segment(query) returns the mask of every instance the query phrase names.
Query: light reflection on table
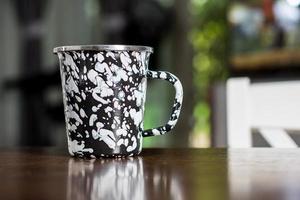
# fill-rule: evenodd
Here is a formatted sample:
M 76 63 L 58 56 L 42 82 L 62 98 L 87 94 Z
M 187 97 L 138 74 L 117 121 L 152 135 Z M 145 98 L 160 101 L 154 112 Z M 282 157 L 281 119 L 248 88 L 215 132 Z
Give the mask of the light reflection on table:
M 280 149 L 252 148 L 251 150 L 247 149 L 232 149 L 228 150 L 228 179 L 231 199 L 254 199 L 254 195 L 258 199 L 281 199 L 296 200 L 300 199 L 300 149 Z

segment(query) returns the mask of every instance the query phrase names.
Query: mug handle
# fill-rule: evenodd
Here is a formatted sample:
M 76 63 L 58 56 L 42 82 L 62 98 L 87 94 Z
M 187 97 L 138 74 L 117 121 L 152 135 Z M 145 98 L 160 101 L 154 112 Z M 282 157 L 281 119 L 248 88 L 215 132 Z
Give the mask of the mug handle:
M 183 90 L 182 85 L 178 78 L 176 76 L 169 72 L 163 71 L 155 71 L 147 70 L 146 76 L 147 78 L 160 79 L 165 80 L 171 83 L 175 88 L 175 99 L 173 105 L 172 111 L 171 112 L 171 116 L 169 120 L 166 125 L 151 129 L 144 130 L 142 133 L 143 137 L 153 136 L 158 135 L 162 135 L 174 128 L 175 124 L 176 124 L 179 117 L 182 105 L 183 95 Z

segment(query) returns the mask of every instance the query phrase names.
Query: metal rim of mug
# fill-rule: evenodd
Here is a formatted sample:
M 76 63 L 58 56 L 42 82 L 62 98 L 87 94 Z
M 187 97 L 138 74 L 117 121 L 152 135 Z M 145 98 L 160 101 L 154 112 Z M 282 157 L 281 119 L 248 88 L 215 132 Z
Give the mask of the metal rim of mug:
M 153 48 L 148 46 L 129 45 L 73 45 L 71 46 L 64 46 L 56 47 L 53 49 L 53 53 L 55 53 L 67 51 L 79 51 L 83 50 L 98 51 L 147 51 L 153 53 Z

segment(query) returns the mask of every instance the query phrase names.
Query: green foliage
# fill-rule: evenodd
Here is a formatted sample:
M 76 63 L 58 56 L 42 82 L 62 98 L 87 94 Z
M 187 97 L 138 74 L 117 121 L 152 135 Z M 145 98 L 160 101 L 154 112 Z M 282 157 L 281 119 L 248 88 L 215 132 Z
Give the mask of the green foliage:
M 201 101 L 197 103 L 195 108 L 194 111 L 194 116 L 198 117 L 197 118 L 197 121 L 194 128 L 197 134 L 198 133 L 209 133 L 210 129 L 210 126 L 208 122 L 210 115 L 210 110 L 208 105 L 207 102 Z
M 190 39 L 194 49 L 195 54 L 193 62 L 194 72 L 194 83 L 197 90 L 197 102 L 194 114 L 196 119 L 195 133 L 210 133 L 210 109 L 208 101 L 208 90 L 212 83 L 219 80 L 223 80 L 228 76 L 227 63 L 229 50 L 228 39 L 227 9 L 228 1 L 226 0 L 193 0 L 192 2 L 191 11 L 194 17 L 194 23 L 193 28 L 190 34 Z

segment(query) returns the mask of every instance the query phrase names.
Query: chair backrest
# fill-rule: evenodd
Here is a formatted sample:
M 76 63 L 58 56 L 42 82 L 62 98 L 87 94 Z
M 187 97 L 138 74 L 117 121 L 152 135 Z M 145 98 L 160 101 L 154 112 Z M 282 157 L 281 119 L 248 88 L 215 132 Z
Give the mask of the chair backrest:
M 251 129 L 256 128 L 272 147 L 286 147 L 290 148 L 297 147 L 296 143 L 295 143 L 284 130 L 300 130 L 300 81 L 285 81 L 271 82 L 251 83 L 249 78 L 231 78 L 227 81 L 226 88 L 227 100 L 226 104 L 227 112 L 227 141 L 229 147 L 251 147 L 252 145 Z

